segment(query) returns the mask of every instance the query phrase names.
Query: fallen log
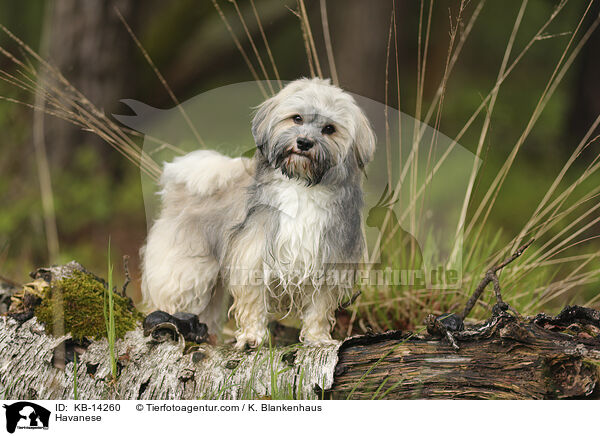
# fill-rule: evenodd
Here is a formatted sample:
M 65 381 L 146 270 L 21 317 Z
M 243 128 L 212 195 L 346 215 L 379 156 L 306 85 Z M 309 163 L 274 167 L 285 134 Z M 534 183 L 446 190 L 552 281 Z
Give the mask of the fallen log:
M 501 314 L 483 324 L 455 334 L 460 350 L 455 350 L 447 340 L 400 332 L 349 338 L 338 347 L 310 348 L 294 346 L 239 352 L 227 346 L 200 345 L 187 349 L 182 335 L 159 342 L 151 337 L 144 337 L 141 328 L 128 333 L 117 345 L 119 375 L 116 381 L 111 378 L 107 339 L 92 342 L 86 349 L 79 349 L 77 369 L 77 389 L 80 399 L 312 398 L 397 399 L 435 398 L 508 399 L 599 398 L 600 340 L 600 312 L 578 307 L 567 307 L 558 317 L 552 318 L 542 314 L 527 320 L 519 320 L 511 315 Z M 71 358 L 63 368 L 55 364 L 58 348 L 65 347 L 67 356 L 76 353 L 78 345 L 67 336 L 56 338 L 46 335 L 43 326 L 34 318 L 21 325 L 13 319 L 2 317 L 0 332 L 0 387 L 5 399 L 73 399 L 75 365 Z
M 460 350 L 455 350 L 447 340 L 435 340 L 430 337 L 397 332 L 369 337 L 357 337 L 346 340 L 340 348 L 334 383 L 326 393 L 328 398 L 345 398 L 368 399 L 374 398 L 407 399 L 427 398 L 434 399 L 462 398 L 469 399 L 525 399 L 600 398 L 600 312 L 578 306 L 566 307 L 556 318 L 542 314 L 526 319 L 520 319 L 507 313 L 498 314 L 484 323 L 453 334 Z
M 116 342 L 117 378 L 112 377 L 108 340 L 75 340 L 68 334 L 56 337 L 47 334 L 44 326 L 34 317 L 25 321 L 6 316 L 0 317 L 0 389 L 5 399 L 73 399 L 76 391 L 79 399 L 218 399 L 262 398 L 283 399 L 380 399 L 452 398 L 493 399 L 600 398 L 600 311 L 573 306 L 565 308 L 556 318 L 542 314 L 526 318 L 499 309 L 488 321 L 448 335 L 394 331 L 379 335 L 355 336 L 331 347 L 313 348 L 300 346 L 272 347 L 266 345 L 259 350 L 237 351 L 230 346 L 186 343 L 182 334 L 174 328 L 161 335 L 145 335 L 140 325 Z M 64 270 L 48 274 L 62 274 Z

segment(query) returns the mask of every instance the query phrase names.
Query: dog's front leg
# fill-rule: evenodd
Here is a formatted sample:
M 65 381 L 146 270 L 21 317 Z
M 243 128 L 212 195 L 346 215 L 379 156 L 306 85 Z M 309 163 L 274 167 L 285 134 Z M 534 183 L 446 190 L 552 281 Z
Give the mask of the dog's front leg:
M 234 286 L 231 290 L 234 300 L 232 308 L 238 328 L 235 334 L 236 340 L 236 348 L 242 349 L 248 346 L 252 348 L 260 346 L 265 339 L 267 332 L 267 324 L 268 320 L 264 286 L 247 285 L 245 286 Z
M 331 336 L 331 330 L 335 319 L 334 314 L 336 306 L 336 300 L 330 289 L 321 289 L 312 295 L 307 296 L 301 313 L 302 325 L 300 336 L 301 341 L 306 345 L 311 346 L 323 346 L 332 345 L 338 343 Z

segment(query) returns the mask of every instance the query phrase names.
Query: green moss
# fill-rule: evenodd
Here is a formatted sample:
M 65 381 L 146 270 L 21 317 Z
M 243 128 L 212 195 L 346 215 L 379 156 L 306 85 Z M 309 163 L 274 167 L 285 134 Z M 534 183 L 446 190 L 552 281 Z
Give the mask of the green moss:
M 90 274 L 79 271 L 74 271 L 72 276 L 55 282 L 46 290 L 41 303 L 35 310 L 35 314 L 40 322 L 44 323 L 48 332 L 55 334 L 62 333 L 53 326 L 60 326 L 63 319 L 64 322 L 64 333 L 70 332 L 73 338 L 79 340 L 85 337 L 101 338 L 107 336 L 104 312 L 104 302 L 106 290 L 103 284 Z M 113 294 L 116 336 L 122 338 L 126 332 L 134 329 L 138 320 L 142 320 L 144 316 L 131 305 L 130 300 L 117 294 Z

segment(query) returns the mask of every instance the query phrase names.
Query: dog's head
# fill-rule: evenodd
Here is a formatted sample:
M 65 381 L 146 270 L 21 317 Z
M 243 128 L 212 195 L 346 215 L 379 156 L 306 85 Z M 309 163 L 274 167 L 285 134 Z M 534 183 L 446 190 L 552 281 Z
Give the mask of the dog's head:
M 278 93 L 259 106 L 252 122 L 252 132 L 259 151 L 270 167 L 281 170 L 286 177 L 303 179 L 310 185 L 319 183 L 326 177 L 331 178 L 337 176 L 342 177 L 352 170 L 360 170 L 372 159 L 375 148 L 375 137 L 367 118 L 351 96 L 331 84 L 329 80 L 304 78 L 291 82 Z

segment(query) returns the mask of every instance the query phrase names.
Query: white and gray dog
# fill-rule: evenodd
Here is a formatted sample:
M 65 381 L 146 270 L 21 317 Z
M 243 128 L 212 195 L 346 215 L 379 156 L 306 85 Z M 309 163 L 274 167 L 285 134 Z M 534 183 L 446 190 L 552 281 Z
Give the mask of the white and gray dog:
M 302 321 L 301 340 L 308 345 L 330 345 L 335 310 L 349 290 L 348 282 L 322 280 L 328 271 L 341 265 L 351 266 L 360 261 L 364 248 L 361 213 L 363 204 L 361 181 L 364 166 L 372 159 L 375 148 L 375 136 L 365 115 L 350 95 L 323 79 L 299 79 L 288 84 L 277 94 L 259 106 L 252 122 L 252 131 L 257 147 L 254 158 L 230 158 L 213 151 L 194 151 L 165 165 L 161 181 L 162 211 L 149 233 L 146 246 L 141 250 L 143 260 L 142 291 L 146 306 L 171 312 L 183 311 L 195 313 L 212 329 L 219 328 L 227 289 L 233 297 L 232 310 L 238 327 L 236 333 L 237 347 L 258 346 L 266 337 L 269 313 L 295 311 Z

